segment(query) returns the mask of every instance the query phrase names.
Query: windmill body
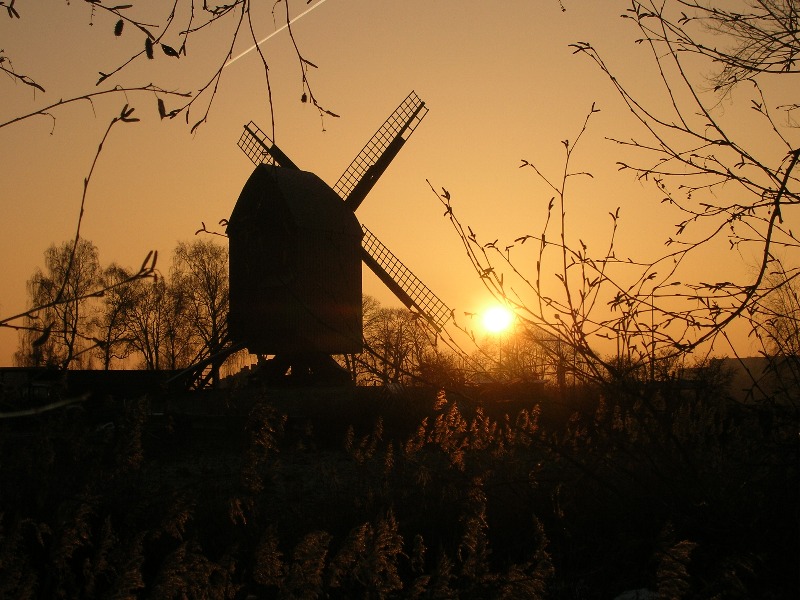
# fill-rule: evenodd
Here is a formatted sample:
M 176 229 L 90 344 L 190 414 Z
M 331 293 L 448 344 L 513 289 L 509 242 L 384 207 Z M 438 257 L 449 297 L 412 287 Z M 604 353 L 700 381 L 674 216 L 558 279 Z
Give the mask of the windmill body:
M 228 323 L 230 336 L 256 354 L 311 353 L 336 354 L 361 352 L 362 346 L 361 230 L 354 213 L 346 208 L 337 194 L 313 173 L 263 164 L 255 168 L 243 189 L 228 223 L 230 266 L 230 308 Z
M 361 264 L 362 259 L 410 310 L 414 311 L 438 333 L 452 312 L 365 227 L 360 227 L 354 213 L 427 112 L 425 104 L 412 92 L 377 131 L 332 188 L 312 173 L 302 171 L 252 122 L 246 126 L 238 144 L 256 166 L 240 195 L 227 226 L 230 248 L 230 297 L 229 332 L 232 343 L 258 354 L 271 355 L 272 372 L 279 377 L 289 372 L 313 377 L 335 373 L 333 354 L 357 353 L 362 350 L 362 303 Z

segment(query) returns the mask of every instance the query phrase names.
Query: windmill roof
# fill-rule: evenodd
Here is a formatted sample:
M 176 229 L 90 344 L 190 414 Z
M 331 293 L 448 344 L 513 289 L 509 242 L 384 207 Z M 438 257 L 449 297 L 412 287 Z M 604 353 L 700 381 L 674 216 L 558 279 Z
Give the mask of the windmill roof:
M 244 187 L 230 218 L 228 229 L 235 231 L 240 226 L 254 226 L 253 220 L 257 221 L 269 216 L 271 203 L 280 203 L 286 208 L 299 228 L 326 231 L 334 231 L 360 237 L 362 233 L 356 217 L 335 192 L 322 179 L 310 172 L 263 164 L 256 167 Z

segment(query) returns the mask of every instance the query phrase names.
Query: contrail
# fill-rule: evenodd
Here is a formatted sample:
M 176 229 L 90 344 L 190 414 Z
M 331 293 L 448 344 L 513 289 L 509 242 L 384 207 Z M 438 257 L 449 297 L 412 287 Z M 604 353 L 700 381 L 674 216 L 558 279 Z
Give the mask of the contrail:
M 258 42 L 254 45 L 228 61 L 223 68 L 230 66 L 230 65 L 251 52 L 279 33 L 286 29 L 291 25 L 326 2 L 328 0 L 319 0 L 318 2 L 300 14 L 293 18 L 286 24 L 283 25 Z

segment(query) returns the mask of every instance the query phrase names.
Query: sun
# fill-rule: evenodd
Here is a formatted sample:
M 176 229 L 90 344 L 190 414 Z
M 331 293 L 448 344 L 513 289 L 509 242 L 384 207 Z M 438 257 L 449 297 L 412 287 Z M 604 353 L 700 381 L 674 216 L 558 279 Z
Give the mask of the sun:
M 510 310 L 503 306 L 498 305 L 487 309 L 483 314 L 482 321 L 484 328 L 491 333 L 499 333 L 507 329 L 511 324 L 515 314 Z

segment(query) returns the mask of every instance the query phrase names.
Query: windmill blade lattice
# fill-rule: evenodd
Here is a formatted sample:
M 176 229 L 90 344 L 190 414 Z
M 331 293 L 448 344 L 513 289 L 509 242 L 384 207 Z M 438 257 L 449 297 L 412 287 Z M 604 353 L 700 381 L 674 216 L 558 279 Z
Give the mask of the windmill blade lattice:
M 441 330 L 450 318 L 452 314 L 451 309 L 442 301 L 393 254 L 367 227 L 362 224 L 362 230 L 364 234 L 362 241 L 362 257 L 364 261 L 373 271 L 398 297 L 408 308 L 420 314 L 434 327 L 437 332 Z
M 261 130 L 252 120 L 244 128 L 237 145 L 256 166 L 262 164 L 275 165 L 283 167 L 296 169 L 298 168 L 277 146 L 266 133 Z
M 352 210 L 355 211 L 381 175 L 428 112 L 425 103 L 412 91 L 377 131 L 348 167 L 333 188 Z

